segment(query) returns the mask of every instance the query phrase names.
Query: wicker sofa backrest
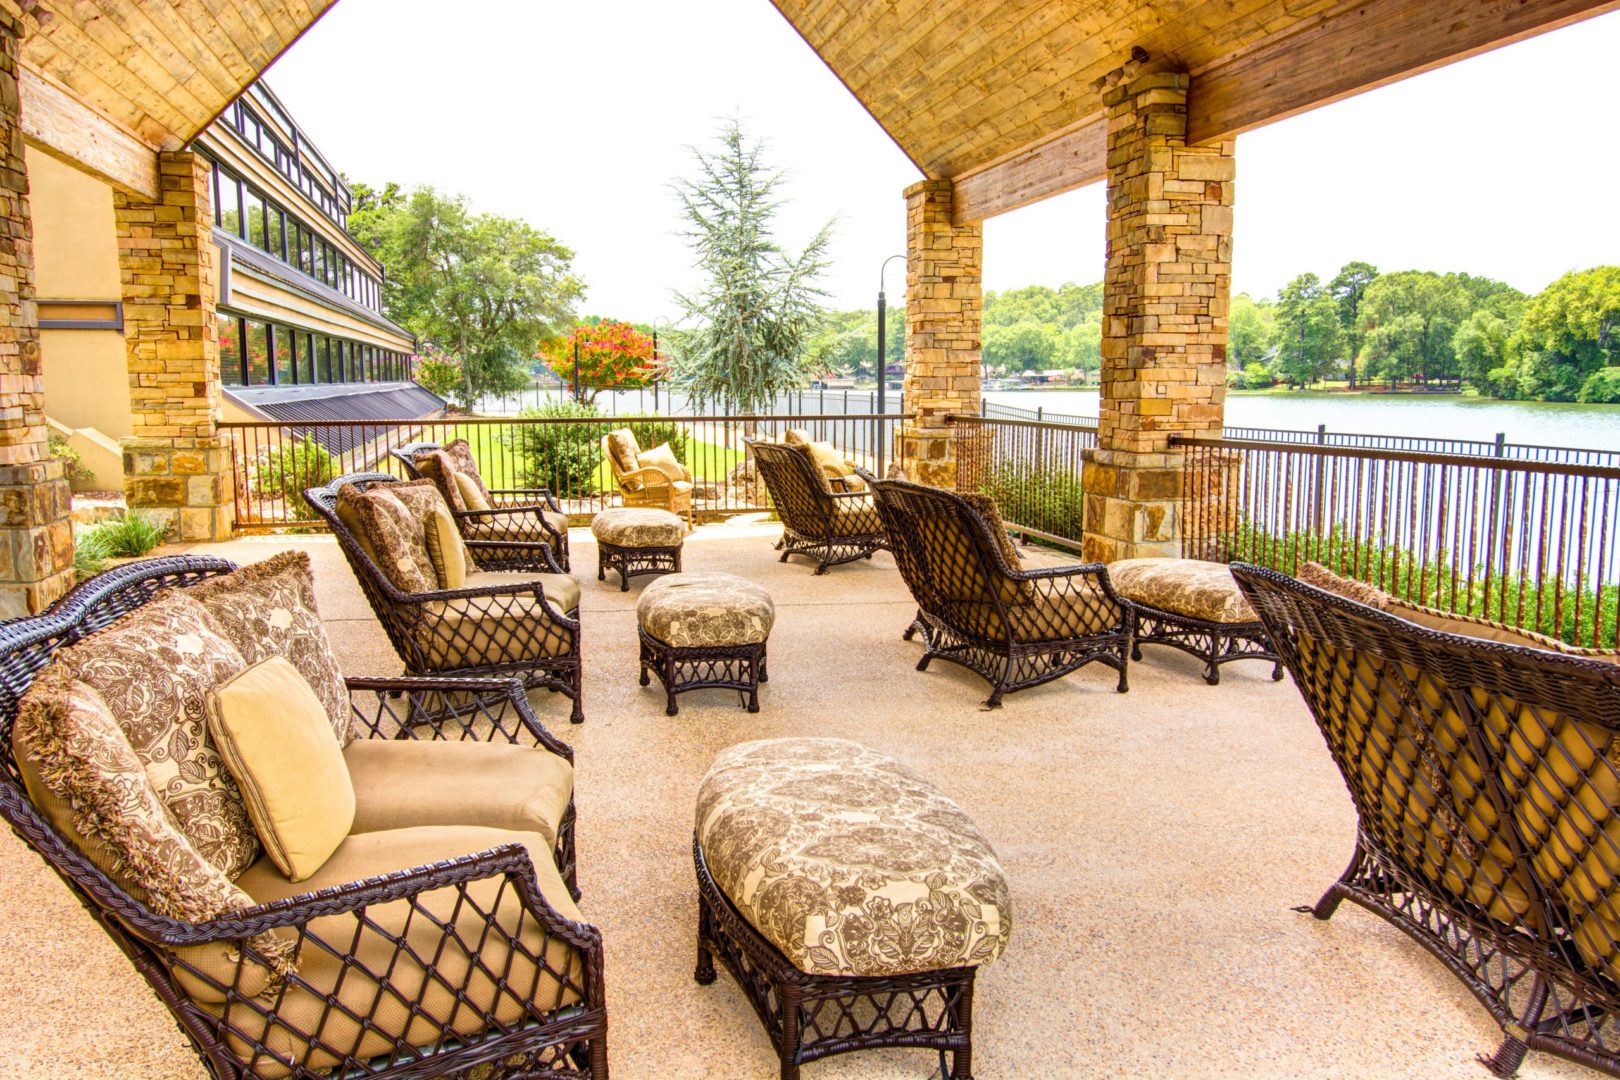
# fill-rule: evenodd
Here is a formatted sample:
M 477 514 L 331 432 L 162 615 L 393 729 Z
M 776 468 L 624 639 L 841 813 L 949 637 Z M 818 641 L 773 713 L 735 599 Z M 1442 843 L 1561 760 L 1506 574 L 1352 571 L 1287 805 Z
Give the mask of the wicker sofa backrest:
M 979 637 L 1005 639 L 1007 621 L 1005 602 L 1018 591 L 1001 567 L 991 526 L 962 498 L 946 490 L 899 480 L 869 478 L 895 561 L 919 606 L 947 623 Z
M 1347 784 L 1360 820 L 1361 837 L 1402 880 L 1508 950 L 1522 951 L 1528 939 L 1543 943 L 1537 966 L 1548 966 L 1619 1006 L 1612 979 L 1620 970 L 1620 712 L 1620 665 L 1429 630 L 1267 569 L 1237 564 L 1232 569 L 1302 693 Z
M 801 446 L 757 440 L 748 444 L 774 506 L 788 526 L 802 535 L 816 537 L 825 536 L 830 528 L 829 520 L 832 499 L 820 479 L 808 452 Z
M 401 463 L 408 479 L 421 479 L 422 476 L 415 463 L 415 457 L 419 454 L 426 453 L 441 449 L 441 444 L 433 441 L 419 441 L 406 444 L 393 449 L 390 453 L 392 457 Z

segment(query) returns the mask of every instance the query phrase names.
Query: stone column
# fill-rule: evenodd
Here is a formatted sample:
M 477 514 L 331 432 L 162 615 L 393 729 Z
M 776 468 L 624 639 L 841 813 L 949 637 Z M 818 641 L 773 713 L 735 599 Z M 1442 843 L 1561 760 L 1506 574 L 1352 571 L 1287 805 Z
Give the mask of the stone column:
M 134 434 L 122 442 L 127 503 L 164 521 L 172 538 L 183 541 L 224 540 L 231 535 L 234 505 L 229 482 L 229 447 L 216 428 L 221 402 L 220 366 L 215 324 L 217 289 L 209 247 L 212 220 L 208 163 L 191 152 L 167 152 L 159 155 L 160 195 L 155 203 L 114 190 L 114 205 L 118 239 Z
M 1108 92 L 1108 237 L 1102 351 L 1102 381 L 1098 449 L 1086 453 L 1084 551 L 1088 558 L 1102 561 L 1145 556 L 1180 556 L 1181 454 L 1168 444 L 1171 434 L 1219 435 L 1223 426 L 1234 168 L 1232 141 L 1190 146 L 1185 141 L 1188 75 L 1172 72 L 1147 73 Z
M 19 20 L 0 7 L 0 191 L 0 619 L 36 613 L 73 585 L 73 546 L 70 520 L 71 500 L 63 464 L 48 457 L 35 292 L 31 218 L 22 134 L 19 121 L 18 44 L 23 29 Z
M 951 489 L 957 486 L 953 431 L 946 417 L 952 414 L 977 414 L 980 407 L 982 295 L 982 228 L 978 223 L 955 225 L 952 218 L 954 187 L 950 179 L 930 179 L 907 187 L 907 288 L 904 395 L 906 415 L 900 436 L 901 453 L 911 480 Z

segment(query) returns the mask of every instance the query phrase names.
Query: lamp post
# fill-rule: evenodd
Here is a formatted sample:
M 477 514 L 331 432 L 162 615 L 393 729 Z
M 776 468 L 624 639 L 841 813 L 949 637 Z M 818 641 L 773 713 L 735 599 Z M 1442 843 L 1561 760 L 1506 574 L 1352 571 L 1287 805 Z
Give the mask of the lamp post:
M 670 326 L 674 325 L 666 316 L 657 316 L 653 321 L 653 358 L 655 366 L 659 358 L 658 327 L 661 323 Z M 655 414 L 659 407 L 659 383 L 663 380 L 655 379 L 653 383 L 654 410 Z
M 907 256 L 896 254 L 885 259 L 880 269 L 880 285 L 877 298 L 877 378 L 876 411 L 879 416 L 886 414 L 886 297 L 884 288 L 887 265 L 895 259 L 905 260 Z M 878 476 L 884 476 L 885 436 L 884 420 L 877 420 L 876 426 Z
M 579 338 L 577 332 L 574 337 L 572 390 L 574 402 L 578 404 L 580 400 L 580 349 Z

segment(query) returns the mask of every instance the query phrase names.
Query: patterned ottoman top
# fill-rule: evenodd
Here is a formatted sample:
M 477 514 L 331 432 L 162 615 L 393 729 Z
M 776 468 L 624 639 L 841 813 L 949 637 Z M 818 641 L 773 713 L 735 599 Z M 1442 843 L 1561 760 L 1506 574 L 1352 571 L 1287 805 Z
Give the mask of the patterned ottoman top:
M 1248 603 L 1226 564 L 1195 560 L 1167 558 L 1137 558 L 1108 563 L 1107 572 L 1115 590 L 1127 599 L 1172 613 L 1207 622 L 1230 624 L 1258 622 L 1258 617 Z
M 712 877 L 740 913 L 799 969 L 812 975 L 887 976 L 990 963 L 1004 951 L 1011 929 L 1011 903 L 1005 878 L 994 851 L 959 807 L 930 784 L 892 760 L 857 743 L 838 739 L 793 738 L 746 742 L 720 753 L 700 785 L 695 831 Z
M 680 547 L 686 533 L 681 518 L 669 511 L 649 508 L 611 508 L 598 513 L 592 518 L 591 529 L 597 539 L 620 547 L 631 548 L 662 547 Z
M 661 577 L 646 587 L 636 605 L 639 626 L 664 644 L 681 648 L 697 648 L 747 645 L 766 641 L 774 622 L 774 605 L 768 592 L 759 585 L 727 573 L 710 571 L 678 573 Z

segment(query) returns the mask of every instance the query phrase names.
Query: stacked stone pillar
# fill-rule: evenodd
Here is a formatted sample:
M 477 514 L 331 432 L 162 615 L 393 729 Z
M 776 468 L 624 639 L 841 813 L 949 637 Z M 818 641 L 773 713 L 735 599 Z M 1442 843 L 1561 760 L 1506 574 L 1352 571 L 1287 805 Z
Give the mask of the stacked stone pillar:
M 36 613 L 73 585 L 73 546 L 70 520 L 71 498 L 63 464 L 48 457 L 35 292 L 31 218 L 22 134 L 19 119 L 18 46 L 23 27 L 18 19 L 0 7 L 0 619 Z
M 233 525 L 233 501 L 229 481 L 229 447 L 216 428 L 221 402 L 220 366 L 215 324 L 217 289 L 209 246 L 212 220 L 208 163 L 191 152 L 171 152 L 159 154 L 160 191 L 156 202 L 114 191 L 134 434 L 122 442 L 127 504 L 163 520 L 172 539 L 191 542 L 228 539 Z
M 1179 517 L 1183 484 L 1181 452 L 1170 446 L 1171 434 L 1220 435 L 1223 423 L 1235 160 L 1232 141 L 1190 146 L 1185 142 L 1188 75 L 1171 71 L 1145 74 L 1108 92 L 1108 244 L 1104 291 L 1101 398 L 1098 448 L 1087 452 L 1084 468 L 1085 514 L 1083 549 L 1089 559 L 1107 562 L 1122 558 L 1182 555 Z
M 912 480 L 949 489 L 957 486 L 954 432 L 948 418 L 951 414 L 977 414 L 980 408 L 982 304 L 982 227 L 977 223 L 958 225 L 953 222 L 954 187 L 950 179 L 930 179 L 907 187 L 907 289 L 904 393 L 906 413 L 900 437 L 902 459 Z

